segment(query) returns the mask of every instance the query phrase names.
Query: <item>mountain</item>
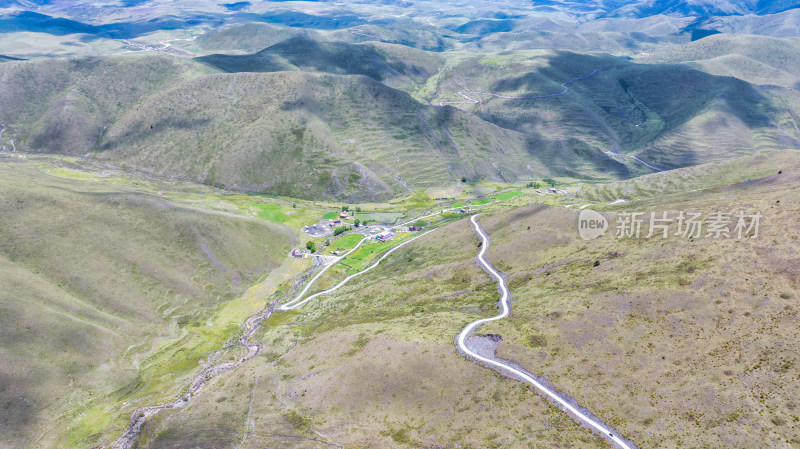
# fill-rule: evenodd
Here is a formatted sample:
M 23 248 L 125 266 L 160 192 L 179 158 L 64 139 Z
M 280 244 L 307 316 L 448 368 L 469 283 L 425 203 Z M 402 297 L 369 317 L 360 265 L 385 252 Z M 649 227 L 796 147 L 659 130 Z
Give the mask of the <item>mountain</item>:
M 125 165 L 131 168 L 234 189 L 309 198 L 386 199 L 409 190 L 458 182 L 461 178 L 513 180 L 549 174 L 549 170 L 530 158 L 529 140 L 521 134 L 491 124 L 460 110 L 423 105 L 409 95 L 365 76 L 317 74 L 294 72 L 209 74 L 206 66 L 181 59 L 158 56 L 138 56 L 10 63 L 2 64 L 0 89 L 1 123 L 9 124 L 8 135 L 16 135 L 17 150 L 82 155 Z
M 300 72 L 242 73 L 206 76 L 154 96 L 128 113 L 107 129 L 97 148 L 96 157 L 164 175 L 184 176 L 195 181 L 230 188 L 306 198 L 335 198 L 349 200 L 388 199 L 407 190 L 455 183 L 464 175 L 471 179 L 533 176 L 534 171 L 542 174 L 546 169 L 527 160 L 524 135 L 495 126 L 454 108 L 437 108 L 421 104 L 408 95 L 364 76 L 319 75 Z
M 513 181 L 555 175 L 583 178 L 616 179 L 672 168 L 722 160 L 772 149 L 800 147 L 797 119 L 798 101 L 790 94 L 764 89 L 735 78 L 713 75 L 679 65 L 633 63 L 616 57 L 545 51 L 486 54 L 455 53 L 445 58 L 440 55 L 384 43 L 354 44 L 315 41 L 300 36 L 251 55 L 215 55 L 201 58 L 202 64 L 175 57 L 135 56 L 6 63 L 0 66 L 0 123 L 6 123 L 19 151 L 46 152 L 89 156 L 133 169 L 238 190 L 299 197 L 356 200 L 387 199 L 411 190 L 457 183 L 460 179 Z M 218 67 L 235 73 L 214 73 Z M 565 93 L 562 83 L 571 80 Z
M 237 52 L 254 53 L 293 37 L 317 34 L 315 30 L 307 30 L 264 23 L 247 23 L 242 25 L 238 25 L 223 29 L 212 30 L 197 37 L 197 45 L 204 51 L 210 52 L 219 51 L 230 53 Z
M 799 430 L 788 424 L 797 414 L 795 399 L 800 392 L 794 358 L 800 335 L 796 323 L 800 240 L 784 236 L 800 219 L 800 159 L 797 152 L 777 152 L 706 166 L 676 170 L 598 188 L 606 193 L 624 192 L 631 202 L 608 206 L 598 194 L 592 207 L 604 213 L 611 227 L 623 212 L 668 212 L 672 218 L 682 211 L 763 213 L 758 238 L 687 238 L 678 235 L 617 239 L 612 232 L 592 241 L 581 240 L 576 229 L 579 210 L 535 203 L 543 198 L 529 190 L 512 208 L 505 205 L 484 209 L 477 220 L 492 239 L 485 257 L 506 276 L 513 302 L 511 315 L 487 328 L 493 343 L 485 353 L 518 363 L 614 426 L 639 447 L 666 448 L 681 440 L 688 447 L 762 447 L 765 433 L 783 441 L 797 439 Z M 600 448 L 611 446 L 550 409 L 549 403 L 515 381 L 493 373 L 484 376 L 453 348 L 453 339 L 467 322 L 497 314 L 497 289 L 494 280 L 474 263 L 479 241 L 466 218 L 441 228 L 386 258 L 380 265 L 330 295 L 316 298 L 289 322 L 264 329 L 260 341 L 271 342 L 271 353 L 207 389 L 192 405 L 152 419 L 145 427 L 148 447 L 225 447 L 244 442 L 252 447 L 315 447 L 316 441 L 296 443 L 297 435 L 347 447 L 481 447 L 526 448 L 549 440 L 562 447 Z M 595 190 L 586 186 L 579 195 Z
M 444 59 L 436 55 L 400 46 L 385 44 L 351 44 L 339 42 L 323 42 L 302 36 L 297 36 L 282 41 L 254 54 L 248 55 L 229 55 L 217 54 L 200 57 L 198 60 L 226 72 L 272 72 L 289 70 L 349 75 L 364 75 L 389 85 L 404 84 L 411 82 L 420 83 L 434 74 Z
M 211 71 L 203 66 L 183 59 L 158 56 L 111 57 L 46 60 L 34 62 L 11 62 L 3 64 L 0 85 L 0 122 L 10 124 L 19 136 L 18 141 L 28 151 L 46 152 L 79 155 L 89 152 L 96 144 L 106 127 L 135 104 L 159 90 Z
M 685 45 L 667 49 L 636 60 L 649 63 L 684 63 L 708 73 L 723 76 L 732 76 L 757 85 L 775 85 L 800 90 L 800 61 L 797 57 L 800 52 L 800 39 L 779 39 L 761 36 L 734 34 L 719 34 Z
M 454 60 L 436 77 L 429 82 L 428 99 L 434 103 L 456 102 L 457 106 L 501 127 L 518 131 L 542 143 L 552 158 L 546 165 L 552 169 L 571 166 L 577 160 L 603 156 L 605 151 L 619 152 L 635 156 L 653 167 L 668 169 L 722 160 L 770 149 L 800 148 L 796 110 L 797 103 L 793 96 L 760 88 L 736 78 L 712 75 L 680 65 L 636 64 L 611 56 L 583 55 L 567 52 L 535 51 L 467 57 Z M 631 173 L 639 173 L 648 167 L 627 157 Z M 465 101 L 459 92 L 479 101 L 475 103 Z M 572 80 L 565 91 L 561 83 Z M 508 97 L 489 96 L 486 92 Z
M 608 16 L 622 16 L 647 17 L 657 15 L 665 15 L 695 17 L 725 16 L 734 15 L 760 15 L 773 14 L 800 7 L 800 0 L 743 0 L 723 1 L 715 0 L 707 1 L 653 0 L 629 2 L 611 12 Z
M 238 298 L 251 284 L 286 261 L 285 253 L 297 238 L 294 232 L 265 222 L 186 202 L 189 193 L 167 183 L 150 183 L 141 179 L 132 181 L 107 168 L 103 176 L 92 175 L 75 164 L 39 159 L 35 161 L 5 157 L 0 158 L 0 260 L 0 400 L 0 444 L 4 447 L 96 447 L 99 438 L 112 439 L 95 432 L 105 429 L 112 418 L 126 423 L 131 412 L 96 407 L 94 401 L 125 402 L 141 383 L 143 371 L 157 391 L 169 391 L 181 383 L 207 354 L 207 345 L 221 348 L 228 323 L 207 324 L 221 306 Z M 84 441 L 65 438 L 71 427 Z M 166 365 L 171 366 L 169 377 L 158 372 Z

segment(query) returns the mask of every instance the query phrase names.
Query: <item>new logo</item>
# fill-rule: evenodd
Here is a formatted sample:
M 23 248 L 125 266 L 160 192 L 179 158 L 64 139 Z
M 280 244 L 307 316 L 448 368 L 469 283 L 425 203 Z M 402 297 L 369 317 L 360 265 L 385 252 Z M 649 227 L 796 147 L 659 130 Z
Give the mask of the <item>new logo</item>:
M 585 209 L 580 212 L 578 223 L 578 227 L 579 235 L 585 240 L 592 240 L 601 236 L 604 235 L 608 227 L 608 222 L 604 216 L 597 212 L 589 209 Z

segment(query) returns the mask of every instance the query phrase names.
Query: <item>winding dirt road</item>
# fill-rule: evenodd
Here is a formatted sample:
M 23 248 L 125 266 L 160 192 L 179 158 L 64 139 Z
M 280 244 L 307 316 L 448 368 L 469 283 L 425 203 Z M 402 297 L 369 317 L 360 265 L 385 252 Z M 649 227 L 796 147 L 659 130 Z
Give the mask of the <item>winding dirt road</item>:
M 630 155 L 621 153 L 616 153 L 612 151 L 604 151 L 605 154 L 612 158 L 617 157 L 625 158 L 629 158 L 634 160 L 655 171 L 662 172 L 666 170 L 651 165 L 640 159 L 634 155 Z
M 279 310 L 284 311 L 292 310 L 302 306 L 313 299 L 333 292 L 348 283 L 350 280 L 371 270 L 378 266 L 378 264 L 395 251 L 421 237 L 435 230 L 433 229 L 412 238 L 396 246 L 388 251 L 379 259 L 375 263 L 361 271 L 347 277 L 333 287 L 324 291 L 317 293 L 306 298 L 301 301 L 304 295 L 316 279 L 326 270 L 343 258 L 354 251 L 370 237 L 365 237 L 357 246 L 327 266 L 312 280 L 296 298 L 279 307 Z
M 546 396 L 580 423 L 598 432 L 606 439 L 620 449 L 635 449 L 634 445 L 620 437 L 618 432 L 600 421 L 583 408 L 572 403 L 575 401 L 561 395 L 545 385 L 528 373 L 512 366 L 507 362 L 497 359 L 482 356 L 468 347 L 466 343 L 467 337 L 483 324 L 505 318 L 510 315 L 511 309 L 509 302 L 510 294 L 503 277 L 486 259 L 485 255 L 490 244 L 489 236 L 482 228 L 476 219 L 478 215 L 473 215 L 470 219 L 476 233 L 480 238 L 482 242 L 479 253 L 476 257 L 476 262 L 498 282 L 498 289 L 501 294 L 500 301 L 502 312 L 496 316 L 477 320 L 465 326 L 456 338 L 456 341 L 459 351 L 468 357 L 528 383 Z
M 348 255 L 357 250 L 369 237 L 362 239 L 355 247 L 322 268 L 298 295 L 298 287 L 318 265 L 304 273 L 294 284 L 294 293 L 275 299 L 261 312 L 249 318 L 244 324 L 245 331 L 239 340 L 240 345 L 247 349 L 247 353 L 234 362 L 221 363 L 205 370 L 196 377 L 187 391 L 174 401 L 164 404 L 139 408 L 133 413 L 127 430 L 111 447 L 115 449 L 129 449 L 138 437 L 146 420 L 162 410 L 182 408 L 212 378 L 220 374 L 234 369 L 256 356 L 261 350 L 261 345 L 248 343 L 249 339 L 262 321 L 272 316 L 278 301 L 297 293 L 297 297 L 277 308 L 282 311 L 297 309 L 315 298 L 332 293 L 345 285 L 354 278 L 370 271 L 376 267 L 387 257 L 404 246 L 436 230 L 431 229 L 392 248 L 370 266 L 361 271 L 349 276 L 331 288 L 304 298 L 304 296 L 317 279 L 332 266 Z M 502 311 L 496 316 L 475 321 L 465 326 L 455 339 L 460 353 L 485 366 L 491 367 L 530 384 L 547 397 L 580 423 L 598 432 L 607 440 L 620 449 L 637 449 L 633 444 L 620 437 L 616 431 L 576 404 L 574 400 L 558 393 L 538 380 L 526 371 L 516 368 L 509 362 L 494 358 L 485 357 L 472 350 L 466 343 L 467 339 L 480 325 L 508 317 L 512 311 L 509 303 L 510 294 L 503 277 L 484 257 L 490 244 L 489 237 L 477 221 L 477 214 L 470 218 L 471 223 L 483 243 L 475 261 L 497 281 Z

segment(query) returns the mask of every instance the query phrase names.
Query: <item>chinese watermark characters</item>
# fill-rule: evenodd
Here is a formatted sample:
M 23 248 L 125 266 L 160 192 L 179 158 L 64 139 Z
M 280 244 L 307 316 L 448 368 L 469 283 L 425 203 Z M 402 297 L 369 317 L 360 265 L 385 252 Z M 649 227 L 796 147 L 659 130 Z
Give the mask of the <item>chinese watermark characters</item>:
M 619 212 L 616 217 L 614 236 L 618 239 L 663 238 L 674 236 L 689 239 L 709 238 L 714 239 L 731 238 L 739 240 L 758 237 L 762 214 L 758 212 L 752 213 L 715 211 L 704 215 L 700 212 L 688 212 L 680 211 L 671 215 L 666 211 L 660 212 Z M 590 240 L 604 235 L 609 226 L 608 219 L 600 213 L 584 208 L 579 217 L 578 228 L 580 236 L 585 240 Z

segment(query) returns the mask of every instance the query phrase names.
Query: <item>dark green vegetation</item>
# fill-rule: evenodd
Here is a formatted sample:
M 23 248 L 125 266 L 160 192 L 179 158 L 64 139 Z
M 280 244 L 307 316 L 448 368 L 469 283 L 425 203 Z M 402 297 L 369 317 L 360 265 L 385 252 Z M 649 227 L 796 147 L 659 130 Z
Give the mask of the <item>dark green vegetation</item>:
M 283 263 L 294 233 L 257 220 L 187 205 L 158 196 L 156 189 L 171 189 L 170 184 L 153 185 L 122 180 L 102 182 L 52 175 L 59 170 L 50 163 L 4 158 L 0 163 L 0 327 L 0 445 L 6 447 L 91 447 L 115 439 L 130 415 L 128 409 L 111 412 L 112 406 L 157 393 L 171 395 L 188 375 L 193 375 L 199 359 L 219 348 L 239 326 L 225 322 L 210 326 L 220 308 L 238 297 L 254 282 Z

